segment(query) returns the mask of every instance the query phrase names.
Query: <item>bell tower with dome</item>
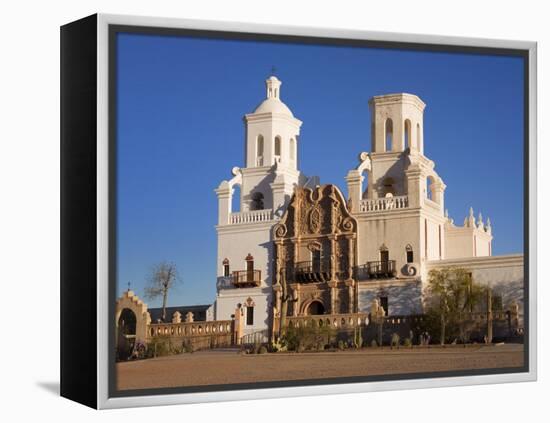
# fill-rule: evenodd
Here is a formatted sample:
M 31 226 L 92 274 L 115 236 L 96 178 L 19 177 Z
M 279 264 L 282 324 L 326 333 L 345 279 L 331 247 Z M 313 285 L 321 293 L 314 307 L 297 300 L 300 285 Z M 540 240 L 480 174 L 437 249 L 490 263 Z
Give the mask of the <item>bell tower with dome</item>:
M 266 319 L 268 307 L 271 302 L 272 268 L 270 264 L 273 254 L 271 243 L 272 228 L 280 219 L 289 203 L 295 188 L 304 186 L 308 180 L 298 169 L 298 140 L 302 123 L 281 100 L 281 80 L 271 75 L 265 82 L 266 96 L 253 112 L 244 116 L 245 132 L 245 148 L 244 167 L 233 167 L 231 179 L 222 181 L 216 191 L 218 198 L 218 262 L 217 293 L 215 309 L 216 319 L 229 319 L 238 307 L 246 303 L 247 322 L 244 333 L 268 328 Z M 240 187 L 239 209 L 232 209 L 233 199 Z M 317 184 L 319 178 L 312 178 L 310 183 Z
M 290 109 L 280 99 L 281 88 L 282 82 L 274 76 L 270 76 L 266 81 L 266 97 L 252 113 L 245 115 L 244 119 L 246 127 L 246 167 L 269 167 L 276 164 L 282 167 L 297 170 L 297 142 L 302 122 L 294 117 Z
M 241 188 L 240 211 L 250 211 L 264 209 L 271 209 L 280 215 L 283 208 L 287 205 L 295 186 L 304 182 L 304 178 L 298 170 L 298 139 L 302 123 L 280 99 L 282 82 L 275 76 L 271 76 L 265 81 L 266 91 L 266 98 L 258 105 L 254 112 L 244 115 L 245 131 L 245 167 L 239 169 L 241 176 Z

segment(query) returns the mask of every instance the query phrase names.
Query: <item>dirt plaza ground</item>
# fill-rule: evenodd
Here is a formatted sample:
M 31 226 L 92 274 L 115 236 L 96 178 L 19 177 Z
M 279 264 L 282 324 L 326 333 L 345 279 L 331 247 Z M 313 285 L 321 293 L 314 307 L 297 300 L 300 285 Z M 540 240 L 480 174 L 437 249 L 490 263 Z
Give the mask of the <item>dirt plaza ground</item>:
M 494 368 L 519 367 L 523 366 L 523 345 L 516 344 L 490 346 L 438 347 L 391 350 L 387 348 L 314 353 L 285 353 L 254 355 L 243 355 L 237 350 L 215 350 L 135 361 L 117 363 L 117 389 L 124 390 L 155 388 L 164 388 L 290 380 L 321 379 L 340 377 L 366 376 Z

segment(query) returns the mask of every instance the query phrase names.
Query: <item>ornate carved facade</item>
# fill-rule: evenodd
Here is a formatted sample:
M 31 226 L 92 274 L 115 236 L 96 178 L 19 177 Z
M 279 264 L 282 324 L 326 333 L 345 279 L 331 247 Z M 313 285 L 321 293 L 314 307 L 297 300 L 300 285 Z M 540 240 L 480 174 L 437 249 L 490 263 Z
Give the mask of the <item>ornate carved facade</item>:
M 356 283 L 352 276 L 356 260 L 357 221 L 350 215 L 343 195 L 334 184 L 318 186 L 315 190 L 297 187 L 290 203 L 280 221 L 273 229 L 274 249 L 274 298 L 275 302 L 274 317 L 280 317 L 281 310 L 286 309 L 288 316 L 298 316 L 316 314 L 352 313 L 357 311 L 357 302 Z M 282 303 L 287 301 L 285 308 Z

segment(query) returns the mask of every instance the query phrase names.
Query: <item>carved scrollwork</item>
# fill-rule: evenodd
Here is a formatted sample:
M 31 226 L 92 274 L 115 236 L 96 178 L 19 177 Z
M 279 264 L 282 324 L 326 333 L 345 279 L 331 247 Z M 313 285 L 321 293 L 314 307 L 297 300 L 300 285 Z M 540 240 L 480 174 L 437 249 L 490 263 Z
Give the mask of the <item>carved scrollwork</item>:
M 321 209 L 319 205 L 317 205 L 311 210 L 309 218 L 309 228 L 311 232 L 315 234 L 320 232 L 321 227 L 322 217 Z
M 343 219 L 342 224 L 342 229 L 345 231 L 352 231 L 353 229 L 353 220 L 349 217 L 347 217 Z
M 331 232 L 333 233 L 337 232 L 339 224 L 342 219 L 340 208 L 340 203 L 338 200 L 334 198 L 333 201 L 332 205 L 331 224 Z
M 409 263 L 405 266 L 404 273 L 405 275 L 410 276 L 416 276 L 417 272 L 417 269 L 415 265 Z
M 282 224 L 278 224 L 275 230 L 275 235 L 277 238 L 281 238 L 285 236 L 287 232 L 287 230 L 286 225 Z
M 317 241 L 311 241 L 307 246 L 308 250 L 312 252 L 321 250 L 321 243 Z

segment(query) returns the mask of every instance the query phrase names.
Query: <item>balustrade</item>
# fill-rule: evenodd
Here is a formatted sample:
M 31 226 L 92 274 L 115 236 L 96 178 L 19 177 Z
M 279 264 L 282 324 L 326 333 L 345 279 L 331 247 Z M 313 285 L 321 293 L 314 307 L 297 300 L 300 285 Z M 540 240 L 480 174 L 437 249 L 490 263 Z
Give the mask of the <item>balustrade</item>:
M 231 213 L 229 219 L 229 224 L 247 224 L 254 223 L 267 222 L 273 220 L 273 213 L 272 209 L 264 209 L 260 210 L 248 211 L 245 212 Z
M 404 195 L 405 196 L 394 196 L 381 198 L 371 199 L 364 199 L 359 202 L 359 212 L 380 212 L 398 209 L 408 208 L 408 196 Z
M 233 332 L 233 320 L 228 320 L 226 321 L 205 321 L 193 322 L 171 323 L 153 323 L 148 326 L 147 335 L 149 338 L 157 336 L 182 337 L 214 335 L 231 335 Z

